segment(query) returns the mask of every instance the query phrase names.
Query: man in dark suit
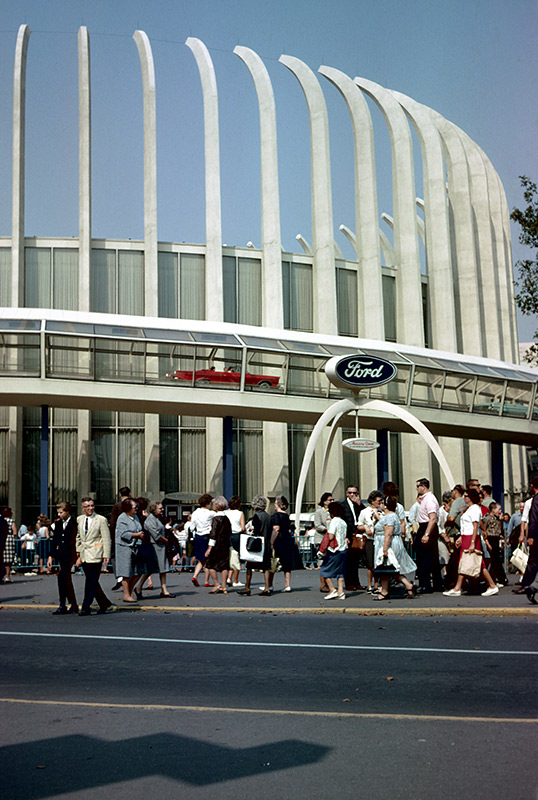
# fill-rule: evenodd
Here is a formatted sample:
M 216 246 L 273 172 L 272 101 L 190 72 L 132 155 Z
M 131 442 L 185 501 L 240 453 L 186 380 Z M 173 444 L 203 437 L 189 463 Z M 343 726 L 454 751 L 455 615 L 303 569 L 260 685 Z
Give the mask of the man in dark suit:
M 363 589 L 360 583 L 359 574 L 359 567 L 362 563 L 362 550 L 352 547 L 352 543 L 356 538 L 360 534 L 357 529 L 360 512 L 366 507 L 362 504 L 359 492 L 358 487 L 354 485 L 349 485 L 346 489 L 346 498 L 340 501 L 343 511 L 342 517 L 347 526 L 347 530 L 348 548 L 347 552 L 345 581 L 346 589 L 350 591 L 357 589 Z
M 537 604 L 535 597 L 538 590 L 538 581 L 536 580 L 538 572 L 538 477 L 531 479 L 531 491 L 533 496 L 529 513 L 526 532 L 529 555 L 527 566 L 521 582 L 521 585 L 531 603 Z
M 59 564 L 58 580 L 59 608 L 52 615 L 75 614 L 79 612 L 71 575 L 72 567 L 76 560 L 76 540 L 77 528 L 76 521 L 70 516 L 71 508 L 69 502 L 60 502 L 57 506 L 57 518 L 51 527 L 53 532 L 52 544 L 47 563 L 47 569 L 50 570 L 54 561 Z M 69 601 L 69 609 L 66 602 Z

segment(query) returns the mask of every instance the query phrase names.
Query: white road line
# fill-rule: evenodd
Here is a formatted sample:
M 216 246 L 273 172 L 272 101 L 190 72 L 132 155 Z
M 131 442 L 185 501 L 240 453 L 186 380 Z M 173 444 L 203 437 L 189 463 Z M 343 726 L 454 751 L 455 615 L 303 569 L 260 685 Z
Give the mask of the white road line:
M 519 655 L 538 656 L 538 651 L 497 650 L 481 649 L 438 648 L 360 645 L 347 645 L 315 643 L 263 642 L 177 639 L 152 637 L 80 634 L 8 631 L 0 631 L 0 635 L 9 636 L 56 638 L 65 638 L 91 640 L 133 642 L 146 642 L 169 644 L 204 645 L 234 647 L 249 647 L 323 649 L 361 651 L 389 651 L 485 655 Z

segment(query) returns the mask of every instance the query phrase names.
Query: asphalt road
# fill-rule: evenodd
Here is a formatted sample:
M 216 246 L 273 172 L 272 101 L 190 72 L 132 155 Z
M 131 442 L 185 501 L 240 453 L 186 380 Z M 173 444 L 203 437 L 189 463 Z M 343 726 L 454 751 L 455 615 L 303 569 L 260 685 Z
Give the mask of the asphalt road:
M 356 797 L 442 800 L 452 798 L 520 800 L 536 796 L 536 760 L 538 705 L 535 690 L 538 650 L 537 617 L 354 617 L 274 612 L 144 612 L 84 618 L 53 617 L 47 612 L 2 610 L 0 618 L 0 678 L 3 786 L 8 799 L 141 797 L 228 798 Z

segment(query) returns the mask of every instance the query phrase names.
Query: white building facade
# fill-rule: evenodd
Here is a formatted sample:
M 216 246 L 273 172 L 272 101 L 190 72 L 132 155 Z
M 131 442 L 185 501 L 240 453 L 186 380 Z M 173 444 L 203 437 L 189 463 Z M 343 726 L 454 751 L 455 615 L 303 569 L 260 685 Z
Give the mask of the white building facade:
M 218 102 L 216 78 L 209 51 L 199 39 L 186 40 L 199 69 L 204 107 L 206 242 L 199 245 L 158 241 L 155 76 L 150 42 L 142 31 L 134 32 L 142 73 L 144 126 L 144 241 L 96 240 L 91 235 L 91 92 L 88 30 L 79 30 L 79 237 L 75 238 L 26 238 L 24 224 L 25 71 L 30 30 L 23 24 L 17 38 L 14 70 L 12 232 L 0 239 L 0 502 L 14 507 L 17 518 L 29 517 L 63 499 L 76 503 L 83 494 L 92 493 L 100 510 L 109 510 L 120 486 L 129 485 L 135 495 L 166 498 L 187 508 L 202 491 L 238 493 L 246 503 L 256 493 L 294 495 L 302 458 L 312 426 L 337 394 L 323 376 L 323 366 L 332 355 L 356 352 L 382 355 L 398 365 L 398 380 L 370 394 L 408 407 L 434 432 L 458 481 L 474 475 L 513 502 L 527 482 L 526 447 L 538 443 L 537 375 L 519 365 L 507 202 L 501 182 L 485 153 L 457 126 L 407 96 L 330 67 L 320 67 L 318 76 L 301 60 L 283 55 L 279 61 L 298 78 L 311 119 L 312 243 L 298 235 L 302 253 L 285 253 L 281 246 L 275 105 L 270 78 L 261 58 L 247 47 L 234 49 L 253 79 L 259 104 L 262 208 L 260 249 L 229 247 L 222 244 Z M 346 482 L 358 483 L 364 496 L 388 476 L 401 486 L 406 505 L 412 503 L 416 477 L 431 476 L 436 490 L 447 489 L 426 445 L 400 421 L 380 414 L 342 417 L 335 444 L 356 431 L 381 442 L 377 453 L 353 455 L 332 447 L 321 486 L 322 447 L 305 488 L 304 504 L 312 508 L 322 490 L 342 497 Z M 356 230 L 339 226 L 354 247 L 355 259 L 345 259 L 335 240 L 327 114 L 322 85 L 335 87 L 347 105 L 354 133 Z M 392 148 L 393 215 L 379 214 L 372 123 L 366 97 L 374 101 L 383 114 Z M 411 126 L 421 145 L 424 198 L 416 198 Z M 425 268 L 421 268 L 420 247 L 425 251 Z

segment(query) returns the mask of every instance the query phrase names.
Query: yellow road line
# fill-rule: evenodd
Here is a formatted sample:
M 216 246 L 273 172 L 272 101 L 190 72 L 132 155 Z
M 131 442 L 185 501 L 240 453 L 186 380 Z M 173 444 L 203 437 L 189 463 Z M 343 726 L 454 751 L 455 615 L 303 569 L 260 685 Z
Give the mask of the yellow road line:
M 218 612 L 288 614 L 340 614 L 360 616 L 430 616 L 434 615 L 509 616 L 538 616 L 538 609 L 529 606 L 520 608 L 506 607 L 441 607 L 414 608 L 404 607 L 363 608 L 337 607 L 276 607 L 262 606 L 256 607 L 242 606 L 238 607 L 216 606 L 174 606 L 170 605 L 160 606 L 150 606 L 144 605 L 125 607 L 118 605 L 116 611 L 131 613 L 142 611 L 161 611 L 189 613 L 194 612 Z M 27 604 L 5 603 L 0 605 L 0 610 L 14 609 L 19 610 L 41 610 L 56 609 L 58 604 Z
M 538 719 L 487 717 L 479 717 L 444 715 L 398 714 L 357 712 L 319 711 L 305 711 L 285 709 L 256 709 L 228 707 L 175 705 L 167 704 L 139 704 L 49 700 L 35 700 L 15 698 L 0 698 L 0 703 L 16 704 L 97 708 L 136 710 L 193 712 L 255 714 L 289 716 L 322 717 L 393 720 L 445 721 L 495 723 L 538 724 Z

